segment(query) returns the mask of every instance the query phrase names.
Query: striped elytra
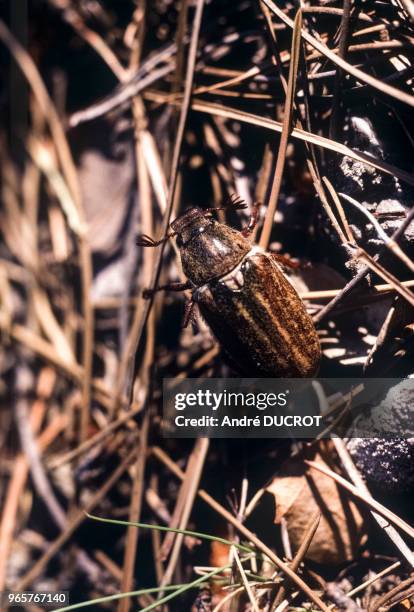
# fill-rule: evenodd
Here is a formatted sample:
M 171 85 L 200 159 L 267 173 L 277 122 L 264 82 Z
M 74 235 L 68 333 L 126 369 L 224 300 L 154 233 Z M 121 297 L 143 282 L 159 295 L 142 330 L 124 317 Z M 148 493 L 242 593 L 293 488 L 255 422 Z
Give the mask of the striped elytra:
M 239 371 L 247 376 L 280 377 L 312 377 L 318 372 L 321 351 L 318 337 L 312 321 L 302 301 L 295 290 L 271 255 L 254 246 L 242 259 L 235 269 L 223 276 L 195 289 L 193 296 L 202 314 L 233 363 L 237 364 Z

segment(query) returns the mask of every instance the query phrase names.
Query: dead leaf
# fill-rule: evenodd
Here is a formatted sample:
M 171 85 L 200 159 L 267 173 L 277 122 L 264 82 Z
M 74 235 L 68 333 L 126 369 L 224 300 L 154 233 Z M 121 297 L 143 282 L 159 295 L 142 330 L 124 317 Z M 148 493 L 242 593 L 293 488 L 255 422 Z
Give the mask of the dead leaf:
M 305 535 L 310 516 L 318 509 L 321 513 L 321 520 L 306 555 L 309 560 L 324 564 L 340 564 L 354 558 L 360 546 L 366 539 L 363 519 L 357 507 L 348 494 L 339 488 L 333 480 L 323 474 L 310 471 L 302 460 L 292 459 L 283 465 L 281 472 L 282 476 L 276 477 L 266 490 L 274 496 L 276 505 L 275 524 L 280 523 L 282 516 L 286 520 L 290 540 L 293 551 L 298 549 Z M 315 460 L 327 465 L 320 455 L 316 453 Z

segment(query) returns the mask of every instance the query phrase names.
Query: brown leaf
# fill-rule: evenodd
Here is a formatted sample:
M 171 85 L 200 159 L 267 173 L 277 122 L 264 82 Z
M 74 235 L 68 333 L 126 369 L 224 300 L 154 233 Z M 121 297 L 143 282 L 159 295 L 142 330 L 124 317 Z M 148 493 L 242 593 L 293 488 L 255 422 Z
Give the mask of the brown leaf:
M 282 517 L 286 519 L 292 550 L 297 551 L 304 537 L 309 521 L 309 517 L 318 509 L 321 513 L 321 520 L 306 555 L 308 559 L 325 564 L 339 564 L 354 558 L 360 546 L 366 538 L 364 531 L 364 521 L 357 507 L 348 494 L 339 488 L 332 479 L 320 473 L 311 472 L 301 460 L 295 460 L 291 459 L 283 465 L 281 472 L 283 476 L 276 477 L 266 490 L 274 496 L 276 504 L 275 524 L 279 523 Z M 317 454 L 314 460 L 326 465 L 321 456 Z

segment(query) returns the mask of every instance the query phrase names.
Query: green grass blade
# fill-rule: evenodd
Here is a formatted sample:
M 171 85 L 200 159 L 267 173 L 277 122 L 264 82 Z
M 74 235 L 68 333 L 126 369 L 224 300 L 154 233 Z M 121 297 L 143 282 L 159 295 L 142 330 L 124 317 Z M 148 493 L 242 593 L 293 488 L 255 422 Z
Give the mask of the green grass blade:
M 151 529 L 161 531 L 172 532 L 207 540 L 219 542 L 229 546 L 234 546 L 241 551 L 249 553 L 256 552 L 253 548 L 236 543 L 229 540 L 208 534 L 187 530 L 183 530 L 169 527 L 143 523 L 124 521 L 99 517 L 86 513 L 87 517 L 94 520 L 110 524 L 125 526 L 134 526 L 140 528 Z
M 228 564 L 228 565 L 220 567 L 188 584 L 180 587 L 173 593 L 169 594 L 150 605 L 139 611 L 140 612 L 148 612 L 160 606 L 190 589 L 200 585 L 201 583 L 226 569 L 230 568 L 232 564 Z

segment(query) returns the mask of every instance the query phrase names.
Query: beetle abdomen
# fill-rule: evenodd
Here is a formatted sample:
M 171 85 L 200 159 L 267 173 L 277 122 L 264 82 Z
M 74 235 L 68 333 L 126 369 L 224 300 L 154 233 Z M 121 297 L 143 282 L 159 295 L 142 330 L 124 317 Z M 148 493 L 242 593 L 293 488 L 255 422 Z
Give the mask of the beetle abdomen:
M 319 340 L 312 321 L 297 293 L 270 255 L 256 247 L 249 252 L 232 272 L 199 288 L 194 291 L 194 300 L 199 304 L 200 310 L 215 335 L 231 359 L 245 376 L 284 377 L 311 377 L 317 373 L 321 354 Z

